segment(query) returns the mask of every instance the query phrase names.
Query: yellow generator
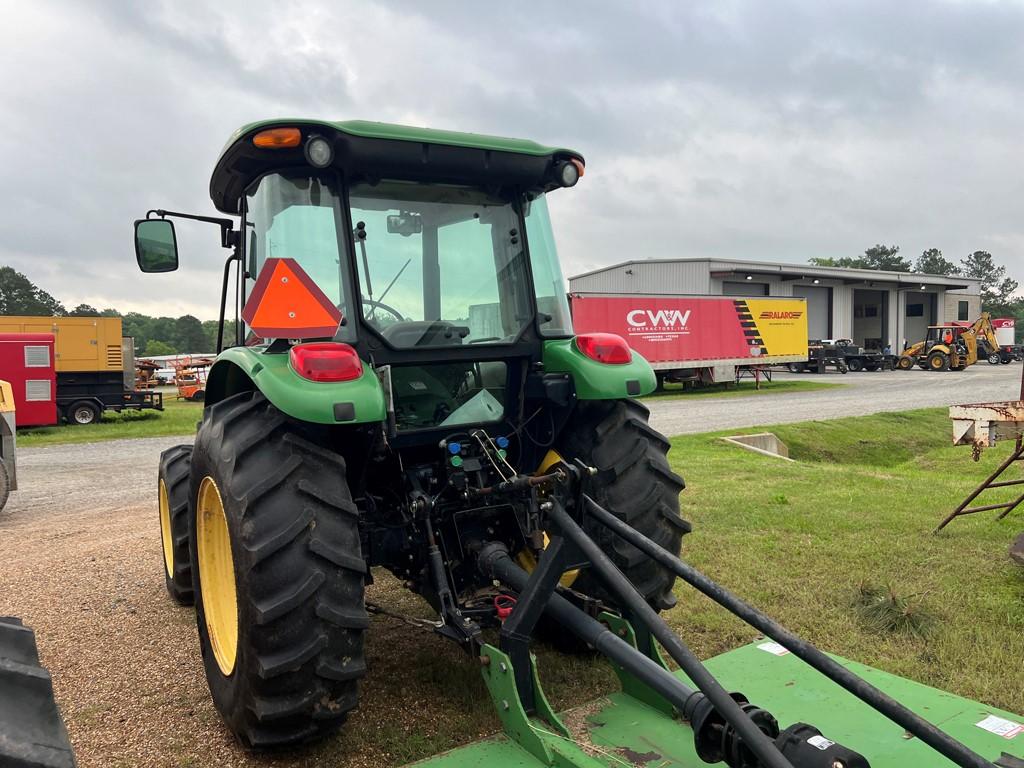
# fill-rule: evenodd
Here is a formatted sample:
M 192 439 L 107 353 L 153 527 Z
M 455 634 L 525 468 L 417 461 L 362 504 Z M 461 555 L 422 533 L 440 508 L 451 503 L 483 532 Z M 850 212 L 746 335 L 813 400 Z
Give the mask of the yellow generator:
M 0 381 L 0 511 L 4 507 L 11 491 L 17 489 L 16 460 L 16 437 L 15 402 L 11 385 L 5 381 Z
M 122 320 L 118 317 L 70 317 L 0 316 L 0 333 L 52 333 L 55 337 L 55 368 L 57 372 L 70 372 L 125 371 L 126 345 L 131 356 L 131 346 L 125 344 L 122 335 Z M 131 369 L 134 382 L 134 365 Z
M 57 405 L 59 412 L 69 424 L 88 424 L 98 421 L 103 410 L 115 410 L 153 408 L 162 410 L 162 394 L 135 390 L 135 369 L 133 339 L 122 337 L 122 322 L 120 317 L 97 317 L 0 316 L 0 334 L 54 334 L 54 367 L 56 374 Z

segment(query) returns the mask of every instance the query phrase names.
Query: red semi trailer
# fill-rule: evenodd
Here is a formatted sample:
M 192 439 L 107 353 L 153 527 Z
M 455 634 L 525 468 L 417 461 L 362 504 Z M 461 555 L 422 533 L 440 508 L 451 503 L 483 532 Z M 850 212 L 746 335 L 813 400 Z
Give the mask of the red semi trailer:
M 574 328 L 577 333 L 608 332 L 620 335 L 653 365 L 660 384 L 666 381 L 711 383 L 735 381 L 744 370 L 782 364 L 805 362 L 808 358 L 808 337 L 805 299 L 793 297 L 713 297 L 577 293 L 570 295 Z
M 56 384 L 54 349 L 55 338 L 53 334 L 39 333 L 0 333 L 0 378 L 10 383 L 15 401 L 18 427 L 53 425 L 57 423 Z

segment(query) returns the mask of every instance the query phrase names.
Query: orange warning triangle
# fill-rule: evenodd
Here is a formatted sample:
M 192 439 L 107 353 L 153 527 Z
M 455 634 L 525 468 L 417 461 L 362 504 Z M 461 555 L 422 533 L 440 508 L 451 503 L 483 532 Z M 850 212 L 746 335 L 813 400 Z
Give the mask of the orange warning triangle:
M 268 258 L 261 269 L 252 293 L 243 307 L 242 317 L 256 335 L 265 338 L 296 338 L 301 339 L 331 337 L 335 335 L 342 318 L 341 312 L 293 258 Z

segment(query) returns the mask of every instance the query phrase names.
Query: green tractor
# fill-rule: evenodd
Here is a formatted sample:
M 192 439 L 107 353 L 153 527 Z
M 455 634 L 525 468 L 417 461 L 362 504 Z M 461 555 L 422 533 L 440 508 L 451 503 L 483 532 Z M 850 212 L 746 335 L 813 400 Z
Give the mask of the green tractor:
M 621 754 L 647 754 L 660 739 L 658 766 L 859 767 L 869 762 L 803 722 L 781 727 L 774 716 L 724 688 L 657 615 L 673 605 L 677 576 L 719 601 L 900 725 L 894 766 L 934 748 L 964 767 L 991 763 L 691 569 L 678 556 L 689 525 L 679 514 L 680 479 L 667 460 L 669 442 L 648 424 L 647 410 L 633 398 L 652 392 L 657 381 L 650 365 L 613 334 L 574 335 L 549 217 L 547 195 L 575 186 L 586 168 L 580 153 L 526 141 L 372 123 L 288 120 L 248 124 L 232 136 L 213 170 L 209 194 L 223 218 L 154 210 L 135 223 L 136 256 L 143 272 L 169 272 L 179 265 L 173 217 L 212 223 L 230 254 L 224 263 L 218 357 L 209 371 L 203 417 L 193 445 L 172 448 L 161 456 L 158 490 L 166 585 L 175 601 L 194 605 L 205 670 L 215 707 L 242 744 L 255 750 L 298 744 L 332 734 L 357 706 L 369 618 L 363 592 L 375 566 L 387 569 L 437 611 L 433 630 L 457 643 L 481 666 L 513 753 L 453 756 L 453 765 L 621 765 Z M 628 728 L 606 728 L 602 748 L 581 747 L 547 704 L 530 652 L 530 640 L 545 624 L 610 657 L 623 682 Z M 717 663 L 731 679 L 765 664 L 756 648 L 749 662 Z M 682 667 L 669 673 L 657 643 Z M 916 736 L 908 753 L 903 729 Z

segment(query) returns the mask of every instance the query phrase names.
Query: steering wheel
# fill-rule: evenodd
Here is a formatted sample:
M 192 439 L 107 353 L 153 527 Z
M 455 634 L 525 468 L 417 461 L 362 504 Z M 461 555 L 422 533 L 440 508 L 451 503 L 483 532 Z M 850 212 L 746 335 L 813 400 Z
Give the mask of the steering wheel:
M 364 318 L 378 323 L 376 313 L 378 309 L 382 310 L 393 316 L 396 322 L 403 322 L 405 319 L 397 309 L 372 299 L 362 298 L 361 300 L 364 310 Z M 366 312 L 366 307 L 370 307 L 370 311 Z

